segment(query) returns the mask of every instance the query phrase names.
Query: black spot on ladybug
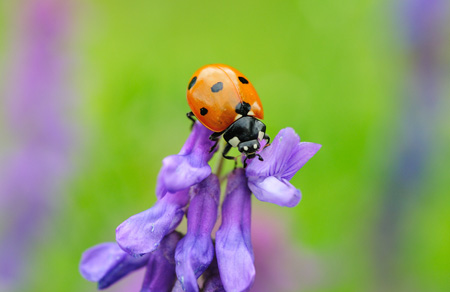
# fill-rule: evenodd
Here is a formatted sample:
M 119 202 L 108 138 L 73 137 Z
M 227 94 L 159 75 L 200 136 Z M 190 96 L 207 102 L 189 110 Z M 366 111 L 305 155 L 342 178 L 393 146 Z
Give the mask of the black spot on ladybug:
M 211 87 L 211 91 L 215 93 L 216 92 L 218 92 L 223 89 L 223 84 L 222 82 L 218 82 Z
M 240 83 L 246 84 L 250 83 L 249 82 L 246 78 L 242 77 L 238 77 L 238 79 L 242 82 Z
M 207 114 L 208 112 L 209 111 L 205 108 L 203 106 L 200 110 L 200 114 L 203 116 Z
M 197 80 L 197 78 L 195 75 L 191 80 L 188 86 L 188 90 L 192 88 L 195 84 Z
M 248 112 L 252 109 L 251 108 L 250 104 L 245 102 L 240 102 L 242 103 L 238 103 L 235 109 L 236 113 L 241 115 L 243 116 L 247 116 Z

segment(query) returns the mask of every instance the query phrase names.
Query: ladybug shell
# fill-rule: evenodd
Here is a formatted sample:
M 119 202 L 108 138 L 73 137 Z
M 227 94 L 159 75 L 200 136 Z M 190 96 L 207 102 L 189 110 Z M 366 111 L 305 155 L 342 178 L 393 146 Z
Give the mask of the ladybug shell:
M 197 70 L 193 75 L 190 80 L 187 91 L 187 101 L 193 113 L 201 123 L 209 129 L 215 132 L 221 132 L 225 130 L 237 119 L 241 116 L 236 111 L 237 106 L 243 103 L 248 103 L 250 106 L 250 110 L 247 115 L 262 119 L 264 115 L 262 104 L 256 91 L 253 86 L 243 74 L 237 70 L 227 65 L 221 64 L 214 64 L 204 66 Z

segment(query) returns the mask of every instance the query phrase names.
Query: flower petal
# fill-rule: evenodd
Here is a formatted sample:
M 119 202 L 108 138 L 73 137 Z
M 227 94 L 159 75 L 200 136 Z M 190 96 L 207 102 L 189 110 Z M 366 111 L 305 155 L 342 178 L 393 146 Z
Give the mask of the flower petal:
M 178 279 L 181 284 L 184 291 L 188 292 L 195 291 L 199 291 L 197 281 L 200 276 L 207 268 L 213 259 L 214 255 L 214 248 L 211 236 L 212 229 L 214 228 L 217 218 L 218 206 L 220 198 L 220 185 L 217 176 L 212 174 L 199 184 L 191 188 L 191 194 L 192 198 L 189 207 L 187 219 L 187 233 L 185 237 L 181 239 L 176 249 L 175 258 L 177 263 L 176 270 Z
M 83 277 L 90 281 L 99 282 L 98 287 L 100 290 L 108 287 L 130 273 L 142 267 L 147 263 L 149 256 L 148 254 L 137 258 L 131 256 L 125 252 L 115 243 L 110 242 L 108 243 L 103 243 L 90 248 L 83 253 L 80 265 L 80 271 Z
M 247 185 L 247 180 L 243 169 L 237 169 L 228 176 L 227 194 L 222 206 L 222 224 L 216 234 L 216 256 L 223 285 L 226 291 L 247 291 L 252 286 L 255 275 L 254 260 L 252 246 L 250 237 L 251 213 L 251 193 Z
M 321 145 L 307 142 L 300 143 L 300 139 L 299 137 L 292 128 L 285 128 L 280 131 L 270 146 L 263 149 L 260 154 L 264 159 L 264 161 L 260 161 L 256 159 L 252 159 L 249 163 L 246 169 L 246 173 L 248 177 L 256 176 L 259 177 L 264 177 L 273 176 L 282 177 L 290 180 L 293 176 L 321 147 Z
M 156 191 L 158 199 L 164 196 L 166 191 L 171 192 L 176 192 L 190 187 L 204 180 L 212 172 L 208 162 L 216 151 L 210 152 L 210 148 L 216 143 L 208 139 L 213 132 L 208 129 L 198 122 L 196 121 L 190 135 L 178 155 L 173 155 L 166 157 L 163 161 L 163 165 L 158 176 Z
M 264 178 L 260 178 L 250 177 L 248 180 L 248 185 L 250 189 L 257 198 L 258 200 L 262 201 L 276 204 L 281 206 L 292 207 L 296 206 L 300 202 L 301 198 L 301 194 L 300 190 L 296 189 L 292 184 L 285 179 L 279 179 L 273 176 L 271 176 Z
M 147 268 L 142 287 L 141 292 L 151 292 L 170 291 L 176 279 L 174 255 L 177 244 L 182 236 L 177 232 L 172 232 L 162 240 L 159 248 L 152 253 L 147 265 Z
M 176 228 L 183 218 L 184 212 L 184 208 L 187 204 L 189 200 L 188 190 L 184 190 L 176 193 L 167 193 L 162 199 L 158 200 L 153 207 L 131 217 L 118 226 L 116 230 L 116 240 L 120 247 L 131 255 L 138 255 L 148 253 L 153 251 L 157 248 L 161 241 L 165 236 Z
M 308 142 L 300 142 L 296 147 L 287 163 L 284 168 L 283 174 L 283 178 L 288 179 L 286 180 L 291 180 L 294 175 L 302 168 L 307 161 L 315 155 L 322 146 L 322 145 L 314 143 Z
M 321 147 L 321 145 L 308 142 L 301 142 L 299 137 L 292 128 L 285 128 L 280 131 L 270 146 L 262 150 L 261 154 L 265 161 L 260 161 L 256 159 L 251 160 L 246 169 L 246 174 L 248 178 L 249 187 L 258 199 L 262 201 L 273 203 L 283 206 L 292 207 L 298 204 L 301 198 L 301 192 L 292 185 L 289 181 L 295 174 Z
M 173 292 L 184 292 L 184 291 L 180 282 L 177 280 L 175 283 L 175 284 L 172 290 L 170 291 Z
M 202 292 L 225 292 L 220 276 L 218 265 L 216 259 L 214 259 L 208 268 L 203 275 L 205 280 L 204 283 Z
M 158 190 L 163 187 L 169 192 L 174 192 L 188 188 L 204 180 L 211 172 L 211 167 L 207 163 L 198 165 L 191 165 L 190 156 L 172 155 L 163 159 L 163 169 L 158 176 L 158 183 L 157 188 Z
M 100 280 L 110 269 L 119 263 L 126 254 L 120 248 L 116 243 L 112 242 L 98 244 L 90 248 L 83 253 L 79 267 L 81 275 L 86 279 L 90 281 L 96 282 Z
M 98 289 L 105 289 L 107 288 L 132 272 L 145 266 L 148 262 L 149 254 L 147 254 L 137 258 L 123 252 L 126 254 L 123 261 L 117 265 L 104 276 L 98 283 Z

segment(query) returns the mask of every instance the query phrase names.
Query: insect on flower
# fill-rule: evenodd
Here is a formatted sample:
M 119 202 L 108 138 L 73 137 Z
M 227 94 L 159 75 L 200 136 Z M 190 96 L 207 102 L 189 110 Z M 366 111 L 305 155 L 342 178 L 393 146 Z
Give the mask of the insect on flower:
M 266 146 L 269 145 L 270 138 L 266 133 L 266 125 L 259 120 L 265 118 L 261 101 L 254 87 L 242 73 L 232 67 L 222 64 L 214 64 L 204 66 L 197 70 L 190 79 L 187 90 L 187 101 L 192 111 L 186 115 L 194 122 L 193 115 L 206 127 L 214 132 L 209 138 L 217 143 L 211 148 L 211 152 L 215 148 L 222 134 L 227 143 L 222 154 L 224 158 L 232 160 L 237 158 L 226 155 L 232 147 L 237 147 L 239 151 L 246 156 L 243 166 L 246 166 L 246 160 L 258 156 L 259 160 L 263 161 L 263 158 L 257 152 L 260 148 L 260 143 L 263 139 L 267 140 Z
M 105 289 L 130 273 L 146 266 L 146 270 L 141 292 L 159 291 L 194 292 L 249 291 L 254 283 L 256 272 L 251 236 L 251 198 L 253 193 L 257 199 L 286 207 L 295 207 L 300 201 L 302 192 L 289 182 L 296 172 L 320 149 L 321 145 L 307 142 L 300 142 L 300 138 L 292 128 L 282 129 L 274 139 L 271 147 L 261 147 L 269 144 L 270 138 L 265 132 L 266 127 L 259 119 L 263 118 L 262 105 L 253 87 L 241 73 L 227 65 L 209 65 L 201 68 L 195 73 L 188 86 L 188 101 L 192 111 L 188 116 L 194 123 L 188 138 L 178 154 L 165 157 L 157 179 L 156 192 L 157 202 L 149 209 L 132 216 L 116 228 L 116 243 L 103 243 L 90 248 L 83 254 L 80 264 L 80 273 L 87 279 L 98 283 L 99 289 Z M 220 168 L 213 174 L 209 162 L 214 154 L 219 138 L 223 135 L 227 143 L 221 159 L 237 159 L 226 155 L 233 146 L 245 155 L 244 168 L 236 168 L 226 176 L 227 184 L 224 198 L 221 206 Z M 184 235 L 175 230 L 185 216 L 187 220 L 187 230 Z M 213 229 L 220 215 L 222 222 L 217 232 L 212 236 Z M 200 120 L 194 121 L 193 114 Z M 251 159 L 247 166 L 246 159 Z

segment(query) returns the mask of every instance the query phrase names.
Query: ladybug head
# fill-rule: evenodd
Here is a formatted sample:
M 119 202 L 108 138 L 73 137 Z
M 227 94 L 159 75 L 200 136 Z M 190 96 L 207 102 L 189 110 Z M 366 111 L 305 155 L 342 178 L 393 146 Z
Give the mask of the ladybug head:
M 246 157 L 250 159 L 255 157 L 256 156 L 256 152 L 260 149 L 260 144 L 258 140 L 257 139 L 253 139 L 255 140 L 244 141 L 238 144 L 238 150 L 242 153 L 246 155 Z

